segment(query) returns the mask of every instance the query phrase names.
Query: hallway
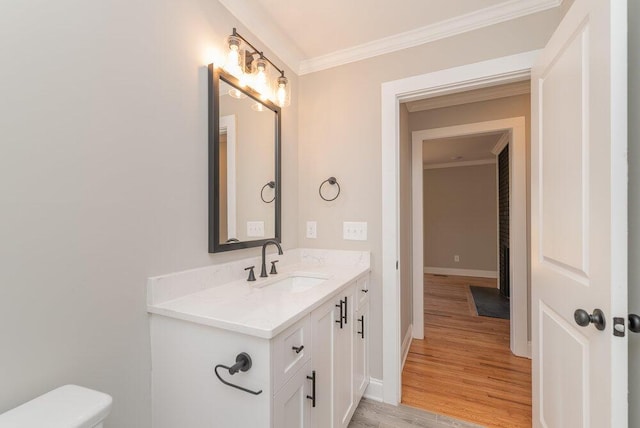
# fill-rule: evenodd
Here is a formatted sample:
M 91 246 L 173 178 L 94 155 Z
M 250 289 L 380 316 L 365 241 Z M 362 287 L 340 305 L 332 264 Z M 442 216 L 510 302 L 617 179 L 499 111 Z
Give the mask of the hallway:
M 509 349 L 509 320 L 477 316 L 468 285 L 496 287 L 496 280 L 492 279 L 452 276 L 442 276 L 424 274 L 425 340 L 413 340 L 402 375 L 402 404 L 465 420 L 490 427 L 531 427 L 531 363 L 529 359 L 514 356 Z

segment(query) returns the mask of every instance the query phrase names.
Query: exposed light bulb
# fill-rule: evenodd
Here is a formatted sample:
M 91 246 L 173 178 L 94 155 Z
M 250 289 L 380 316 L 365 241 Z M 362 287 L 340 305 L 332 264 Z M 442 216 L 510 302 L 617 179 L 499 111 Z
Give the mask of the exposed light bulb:
M 244 75 L 241 65 L 242 60 L 242 56 L 240 50 L 240 39 L 235 36 L 229 36 L 227 40 L 229 49 L 226 62 L 224 68 L 226 71 L 240 79 Z
M 255 73 L 252 84 L 253 88 L 259 93 L 262 100 L 265 100 L 269 99 L 271 95 L 267 77 L 267 66 L 266 61 L 262 58 L 258 58 L 255 62 Z
M 278 83 L 278 87 L 276 91 L 276 104 L 281 107 L 287 107 L 290 103 L 290 94 L 287 85 L 288 81 L 286 77 L 280 76 L 277 81 Z

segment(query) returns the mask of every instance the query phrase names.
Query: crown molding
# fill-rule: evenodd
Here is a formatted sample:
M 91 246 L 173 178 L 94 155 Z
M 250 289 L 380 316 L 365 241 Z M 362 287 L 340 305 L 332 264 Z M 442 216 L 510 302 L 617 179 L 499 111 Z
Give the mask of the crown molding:
M 463 167 L 483 165 L 496 164 L 496 158 L 492 159 L 487 159 L 468 161 L 464 161 L 444 163 L 432 164 L 423 165 L 424 170 L 438 169 L 459 167 Z
M 494 147 L 491 151 L 494 155 L 498 156 L 507 145 L 509 143 L 509 139 L 510 133 L 508 132 L 504 132 Z
M 564 0 L 510 0 L 505 2 L 463 15 L 409 31 L 324 55 L 301 61 L 298 68 L 298 74 L 303 75 L 346 64 L 420 45 L 521 17 L 560 6 Z M 223 0 L 224 3 L 234 0 Z

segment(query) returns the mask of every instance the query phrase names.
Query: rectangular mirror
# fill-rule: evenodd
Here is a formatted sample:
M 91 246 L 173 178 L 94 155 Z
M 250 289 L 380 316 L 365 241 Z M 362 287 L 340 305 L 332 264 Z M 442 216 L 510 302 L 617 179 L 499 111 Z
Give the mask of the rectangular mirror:
M 247 87 L 243 87 L 235 77 L 209 64 L 209 252 L 218 252 L 260 246 L 267 240 L 274 239 L 280 242 L 280 198 L 280 108 L 268 100 L 263 100 L 258 93 Z

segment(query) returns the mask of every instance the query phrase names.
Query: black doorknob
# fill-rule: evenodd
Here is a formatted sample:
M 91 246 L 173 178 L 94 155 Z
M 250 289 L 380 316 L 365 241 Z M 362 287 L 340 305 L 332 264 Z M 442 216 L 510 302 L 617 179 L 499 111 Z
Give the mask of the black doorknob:
M 640 333 L 640 316 L 639 316 L 635 314 L 629 314 L 628 318 L 629 324 L 629 330 L 636 333 Z
M 585 310 L 581 309 L 577 309 L 574 313 L 574 319 L 577 324 L 584 327 L 587 326 L 591 323 L 599 330 L 604 330 L 606 325 L 605 317 L 603 312 L 599 309 L 594 309 L 593 314 L 588 314 Z

